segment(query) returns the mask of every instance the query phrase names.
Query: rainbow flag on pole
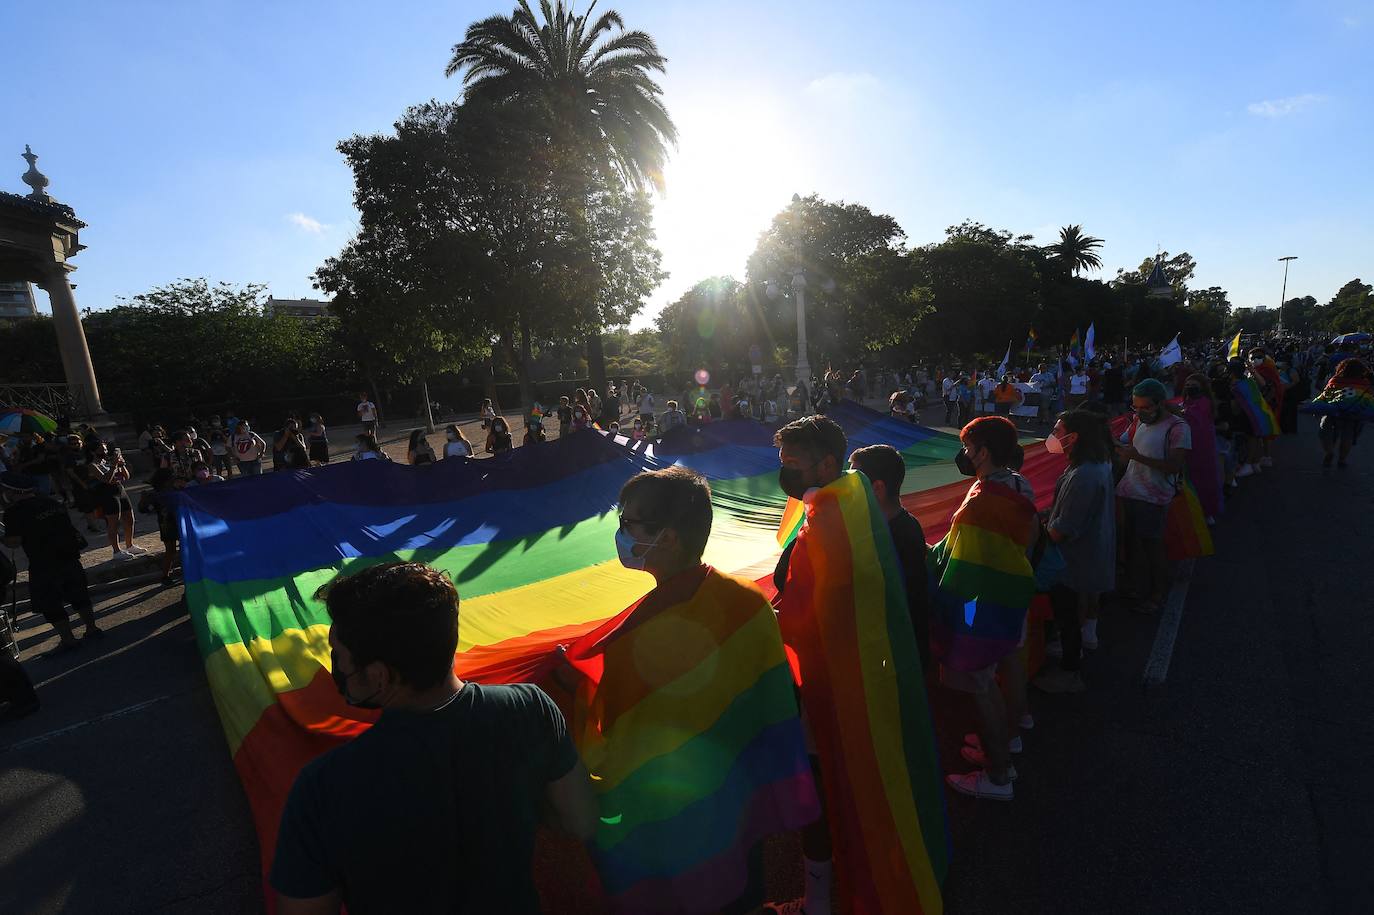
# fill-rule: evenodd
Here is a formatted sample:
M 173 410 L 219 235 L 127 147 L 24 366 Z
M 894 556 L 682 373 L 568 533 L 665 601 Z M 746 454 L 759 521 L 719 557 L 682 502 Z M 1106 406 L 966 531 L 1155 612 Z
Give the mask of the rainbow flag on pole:
M 616 912 L 715 912 L 737 901 L 747 887 L 750 851 L 767 835 L 798 829 L 816 820 L 820 811 L 805 748 L 792 679 L 775 614 L 763 594 L 751 583 L 702 566 L 660 586 L 642 602 L 569 648 L 568 660 L 586 675 L 578 693 L 571 733 L 592 776 L 602 815 L 592 849 L 603 885 Z
M 864 475 L 850 471 L 835 482 L 807 495 L 807 519 L 796 539 L 777 613 L 785 642 L 797 657 L 803 703 L 820 759 L 838 885 L 849 894 L 849 911 L 860 913 L 934 913 L 942 911 L 942 884 L 948 867 L 949 849 L 943 791 L 920 662 L 902 578 L 887 525 Z
M 1081 339 L 1079 330 L 1075 329 L 1069 341 L 1069 354 L 1075 359 L 1079 358 L 1081 347 Z

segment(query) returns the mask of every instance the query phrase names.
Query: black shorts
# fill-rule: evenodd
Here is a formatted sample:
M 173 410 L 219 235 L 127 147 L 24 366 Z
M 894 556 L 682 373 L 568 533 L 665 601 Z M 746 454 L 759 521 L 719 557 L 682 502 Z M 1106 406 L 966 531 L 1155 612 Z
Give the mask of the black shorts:
M 179 542 L 179 528 L 176 513 L 170 510 L 160 510 L 158 514 L 160 541 L 169 548 L 174 548 Z
M 121 514 L 133 514 L 133 504 L 126 494 L 118 495 L 110 493 L 102 497 L 96 510 L 98 516 L 104 518 L 118 518 Z
M 328 441 L 311 441 L 309 444 L 309 460 L 325 464 L 329 463 L 330 457 L 329 445 Z

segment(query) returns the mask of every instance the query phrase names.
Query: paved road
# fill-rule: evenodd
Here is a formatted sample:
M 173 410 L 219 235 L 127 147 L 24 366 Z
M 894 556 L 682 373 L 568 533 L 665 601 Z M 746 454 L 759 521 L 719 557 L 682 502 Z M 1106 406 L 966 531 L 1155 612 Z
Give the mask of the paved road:
M 1374 750 L 1374 696 L 1367 686 L 1367 652 L 1374 639 L 1367 546 L 1373 533 L 1374 464 L 1322 474 L 1311 436 L 1281 442 L 1278 469 L 1247 482 L 1218 527 L 1218 554 L 1196 564 L 1167 681 L 1147 693 L 1139 680 L 1155 636 L 1156 622 L 1106 610 L 1100 629 L 1103 645 L 1085 667 L 1093 691 L 1081 696 L 1032 696 L 1038 726 L 1027 735 L 1015 801 L 1009 805 L 948 798 L 956 858 L 946 889 L 950 912 L 1349 912 L 1374 910 L 1374 877 L 1367 863 L 1374 845 L 1374 789 L 1358 774 Z M 252 912 L 261 910 L 256 842 L 177 590 L 148 589 L 104 601 L 98 610 L 112 637 L 94 649 L 60 661 L 33 660 L 43 628 L 26 618 L 25 660 L 45 703 L 40 715 L 0 728 L 0 912 Z M 936 702 L 945 764 L 956 769 L 963 711 L 945 696 Z

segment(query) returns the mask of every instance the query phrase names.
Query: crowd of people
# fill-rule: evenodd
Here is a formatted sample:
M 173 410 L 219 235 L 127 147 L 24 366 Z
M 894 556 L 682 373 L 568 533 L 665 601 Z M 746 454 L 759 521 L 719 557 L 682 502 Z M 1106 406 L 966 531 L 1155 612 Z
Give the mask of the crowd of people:
M 1168 513 L 1191 490 L 1211 525 L 1245 479 L 1273 467 L 1272 440 L 1296 431 L 1298 404 L 1322 390 L 1371 390 L 1368 352 L 1307 341 L 1262 341 L 1239 355 L 1206 345 L 1169 364 L 1140 354 L 970 376 L 957 367 L 825 374 L 810 388 L 752 375 L 714 391 L 699 383 L 663 403 L 645 385 L 628 379 L 600 394 L 580 388 L 547 411 L 536 403 L 526 417 L 524 445 L 544 440 L 544 422 L 557 421 L 560 436 L 596 426 L 637 441 L 732 418 L 778 424 L 779 490 L 805 503 L 852 471 L 863 476 L 886 523 L 906 594 L 905 615 L 923 674 L 917 686 L 964 696 L 976 730 L 964 735 L 958 761 L 945 760 L 949 788 L 974 798 L 1010 802 L 1034 721 L 1028 687 L 1051 693 L 1083 693 L 1085 657 L 1101 644 L 1097 621 L 1104 608 L 1158 614 L 1170 589 Z M 334 682 L 348 704 L 383 710 L 377 726 L 305 767 L 283 815 L 271 877 L 282 911 L 390 909 L 398 886 L 454 903 L 454 911 L 537 911 L 530 875 L 534 829 L 541 819 L 585 841 L 598 827 L 591 777 L 572 745 L 562 710 L 585 683 L 583 670 L 564 661 L 541 686 L 486 687 L 458 680 L 451 665 L 459 628 L 459 595 L 449 578 L 418 563 L 392 563 L 340 579 L 321 593 L 333 622 L 330 633 Z M 89 534 L 104 534 L 115 562 L 136 556 L 129 462 L 89 427 L 63 428 L 50 438 L 26 433 L 1 450 L 5 545 L 23 548 L 29 560 L 31 600 L 59 635 L 59 652 L 78 648 L 66 605 L 80 617 L 87 638 L 100 638 L 80 558 Z M 701 565 L 713 515 L 708 482 L 690 470 L 674 468 L 637 475 L 622 490 L 615 546 L 622 565 L 652 574 L 656 585 L 618 632 L 644 624 L 666 604 L 717 581 L 764 596 L 755 585 Z M 269 452 L 274 470 L 328 464 L 329 432 L 319 415 L 292 416 L 265 440 L 245 419 L 213 417 L 204 432 L 189 424 L 170 435 L 154 424 L 139 439 L 154 468 L 139 508 L 158 514 L 167 582 L 179 535 L 166 492 L 260 474 Z M 892 412 L 908 418 L 937 395 L 960 436 L 954 463 L 972 482 L 942 541 L 929 546 L 920 523 L 902 504 L 905 462 L 888 444 L 850 450 L 844 431 L 823 414 L 837 399 L 868 399 L 888 390 Z M 836 809 L 823 810 L 802 833 L 805 892 L 778 911 L 831 912 Z M 1043 511 L 1022 468 L 1025 453 L 1012 415 L 1047 425 L 1045 447 L 1068 460 Z M 1362 425 L 1358 418 L 1323 416 L 1319 428 L 1323 465 L 1345 467 Z M 438 454 L 420 429 L 406 443 L 411 465 L 475 456 L 476 447 L 455 424 Z M 1050 662 L 1030 680 L 1022 650 L 1032 633 L 1030 606 L 1040 593 L 1053 611 L 1044 633 Z M 28 680 L 6 655 L 0 678 L 11 716 L 38 707 Z M 361 396 L 354 460 L 387 460 L 376 439 L 377 407 Z M 510 425 L 490 401 L 481 408 L 484 451 L 497 455 L 514 447 Z M 693 720 L 697 695 L 689 689 L 652 706 L 670 728 Z M 751 879 L 727 910 L 746 911 L 763 903 L 758 857 L 744 850 Z M 794 591 L 793 542 L 780 556 L 773 581 L 779 615 Z M 356 837 L 394 836 L 402 830 L 423 842 L 379 841 L 361 866 Z M 817 788 L 841 774 L 813 752 L 809 767 Z M 444 788 L 456 782 L 483 785 L 479 804 Z M 471 841 L 496 819 L 505 822 L 501 842 Z M 1038 395 L 1034 418 L 1018 412 L 1028 392 Z M 484 899 L 476 887 L 500 887 L 500 900 Z M 791 711 L 806 727 L 806 701 Z

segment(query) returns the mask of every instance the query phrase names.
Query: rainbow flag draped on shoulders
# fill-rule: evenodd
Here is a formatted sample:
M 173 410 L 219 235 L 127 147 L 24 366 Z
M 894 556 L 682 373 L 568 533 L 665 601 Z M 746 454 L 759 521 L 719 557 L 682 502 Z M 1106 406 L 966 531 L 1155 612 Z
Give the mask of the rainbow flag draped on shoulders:
M 1280 431 L 1280 426 L 1272 407 L 1263 395 L 1257 382 L 1252 378 L 1236 379 L 1233 385 L 1233 393 L 1234 399 L 1250 422 L 1254 434 L 1261 437 L 1277 436 Z
M 1334 378 L 1316 397 L 1299 408 L 1301 412 L 1319 415 L 1329 415 L 1374 422 L 1374 392 L 1368 382 L 1358 383 L 1345 383 Z
M 603 885 L 616 912 L 717 912 L 738 899 L 747 887 L 749 853 L 766 835 L 798 829 L 818 818 L 819 806 L 805 749 L 791 675 L 775 615 L 761 591 L 751 583 L 702 566 L 667 582 L 625 613 L 573 644 L 568 660 L 587 677 L 579 688 L 571 730 L 597 793 L 602 818 L 592 847 Z
M 942 911 L 942 884 L 948 868 L 949 844 L 941 779 L 921 667 L 901 573 L 887 525 L 864 475 L 849 471 L 834 483 L 806 494 L 806 519 L 797 535 L 778 609 L 784 639 L 798 659 L 803 706 L 820 759 L 838 886 L 848 894 L 848 911 L 860 915 L 875 913 L 934 913 Z
M 1026 554 L 1036 505 L 1004 483 L 976 480 L 953 517 L 948 534 L 928 552 L 929 579 L 933 593 L 930 632 L 932 655 L 951 669 L 968 671 L 984 668 L 1005 656 L 1018 645 L 1026 613 L 1035 591 L 1034 573 Z

